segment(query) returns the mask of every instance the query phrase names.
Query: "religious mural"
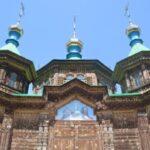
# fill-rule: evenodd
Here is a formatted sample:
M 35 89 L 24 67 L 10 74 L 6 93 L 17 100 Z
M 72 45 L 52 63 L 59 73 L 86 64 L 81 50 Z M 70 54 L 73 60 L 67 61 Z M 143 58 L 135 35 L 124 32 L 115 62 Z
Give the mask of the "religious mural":
M 57 113 L 56 120 L 67 120 L 65 121 L 69 120 L 67 121 L 72 120 L 83 120 L 81 121 L 88 120 L 96 120 L 96 116 L 95 116 L 92 108 L 84 104 L 78 100 L 75 100 L 73 101 L 59 109 L 58 109 Z

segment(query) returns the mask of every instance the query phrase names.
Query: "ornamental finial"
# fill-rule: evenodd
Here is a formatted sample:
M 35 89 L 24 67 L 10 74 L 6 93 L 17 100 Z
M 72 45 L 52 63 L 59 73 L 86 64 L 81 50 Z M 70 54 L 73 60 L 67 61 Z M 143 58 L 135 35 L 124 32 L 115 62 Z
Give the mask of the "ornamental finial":
M 131 33 L 135 31 L 139 32 L 140 35 L 140 31 L 141 31 L 138 25 L 132 22 L 131 15 L 129 7 L 130 3 L 128 2 L 125 8 L 125 16 L 127 17 L 129 24 L 126 30 L 126 33 L 129 37 L 130 33 Z
M 128 2 L 125 8 L 125 16 L 127 17 L 129 24 L 132 23 L 130 10 L 129 11 L 130 3 Z
M 76 16 L 74 16 L 73 23 L 73 38 L 76 38 Z
M 128 37 L 130 40 L 131 52 L 130 50 L 129 56 L 131 56 L 138 53 L 142 51 L 149 51 L 149 47 L 148 49 L 145 45 L 144 47 L 143 41 L 140 37 L 141 30 L 139 26 L 138 25 L 133 23 L 131 19 L 131 16 L 129 8 L 129 1 L 125 9 L 125 15 L 128 19 L 129 23 L 128 27 L 126 29 L 126 33 Z
M 21 22 L 22 17 L 25 15 L 25 8 L 23 2 L 21 0 L 20 7 L 19 15 L 18 22 L 16 23 L 20 24 Z
M 68 59 L 75 59 L 73 60 L 77 59 L 81 59 L 82 57 L 81 53 L 80 55 L 83 46 L 82 42 L 77 38 L 76 31 L 76 18 L 74 15 L 73 24 L 73 34 L 68 43 L 67 44 L 67 51 L 68 53 L 66 57 Z

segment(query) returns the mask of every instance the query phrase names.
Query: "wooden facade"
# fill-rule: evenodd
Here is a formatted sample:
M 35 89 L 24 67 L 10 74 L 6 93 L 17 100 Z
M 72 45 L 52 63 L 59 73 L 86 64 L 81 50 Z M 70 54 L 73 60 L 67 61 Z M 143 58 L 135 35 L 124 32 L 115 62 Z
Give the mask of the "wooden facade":
M 8 65 L 4 60 L 0 61 L 1 73 L 5 71 L 6 66 L 11 68 L 22 76 L 27 83 L 33 82 L 34 86 L 33 88 L 34 94 L 27 94 L 26 90 L 20 91 L 2 82 L 0 82 L 0 150 L 80 150 L 150 150 L 150 101 L 150 91 L 149 82 L 147 82 L 136 90 L 136 93 L 131 91 L 127 93 L 115 94 L 115 83 L 118 78 L 123 85 L 121 85 L 129 88 L 130 86 L 128 79 L 130 69 L 126 70 L 119 76 L 121 70 L 120 66 L 116 67 L 116 72 L 112 71 L 103 64 L 97 60 L 82 60 L 78 61 L 72 60 L 54 60 L 36 72 L 32 66 L 31 62 L 26 60 L 19 56 L 15 57 L 9 52 L 1 53 L 10 61 Z M 77 100 L 93 110 L 93 114 L 96 119 L 74 120 L 69 120 L 57 119 L 57 115 L 60 109 L 74 101 Z M 141 66 L 143 73 L 141 74 L 149 80 L 148 70 L 146 71 Z M 21 68 L 17 67 L 15 68 L 17 60 L 23 63 Z M 133 65 L 131 69 L 137 68 L 141 69 L 137 65 Z M 5 75 L 0 74 L 1 81 L 5 78 Z M 148 57 L 145 62 L 147 67 L 149 65 Z M 112 76 L 116 77 L 114 81 Z M 11 61 L 10 57 L 14 57 Z M 26 72 L 24 68 L 28 68 Z
M 0 133 L 0 149 L 5 150 L 9 149 L 16 150 L 51 150 L 72 150 L 76 149 L 83 150 L 145 150 L 150 150 L 150 144 L 149 140 L 150 132 L 149 117 L 150 119 L 149 95 L 149 91 L 136 96 L 117 96 L 119 97 L 108 96 L 106 87 L 92 87 L 76 79 L 67 83 L 60 87 L 48 86 L 44 87 L 44 94 L 41 96 L 11 96 L 1 91 L 1 103 L 0 112 L 1 116 Z M 92 107 L 97 118 L 95 121 L 73 121 L 55 120 L 57 110 L 74 99 L 78 99 L 82 102 Z

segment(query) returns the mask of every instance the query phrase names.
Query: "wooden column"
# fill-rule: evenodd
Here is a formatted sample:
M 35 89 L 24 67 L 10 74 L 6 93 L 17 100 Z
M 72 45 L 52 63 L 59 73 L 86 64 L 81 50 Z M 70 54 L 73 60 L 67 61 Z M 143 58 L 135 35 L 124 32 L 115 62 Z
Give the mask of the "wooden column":
M 150 146 L 149 135 L 149 127 L 147 113 L 139 113 L 138 116 L 138 126 L 141 142 L 141 144 L 142 150 L 150 150 Z
M 4 78 L 5 78 L 6 72 L 4 69 L 0 69 L 0 82 L 3 82 Z
M 44 122 L 40 124 L 39 129 L 39 135 L 38 148 L 36 149 L 41 150 L 47 150 L 48 148 L 48 140 L 49 126 L 49 121 L 45 120 Z
M 126 73 L 125 77 L 127 89 L 131 88 L 131 85 L 129 77 L 127 73 Z
M 103 150 L 114 150 L 114 145 L 113 130 L 113 126 L 110 121 L 111 120 L 102 120 L 102 122 L 100 126 L 101 126 L 102 138 L 103 143 L 102 141 L 103 144 L 101 145 L 103 146 Z
M 145 65 L 143 63 L 142 68 L 142 69 L 144 80 L 147 80 L 149 77 L 148 71 Z
M 13 122 L 11 117 L 8 115 L 4 115 L 4 117 L 2 125 L 2 131 L 0 145 L 0 150 L 6 150 L 10 149 L 11 142 L 12 128 L 12 122 Z

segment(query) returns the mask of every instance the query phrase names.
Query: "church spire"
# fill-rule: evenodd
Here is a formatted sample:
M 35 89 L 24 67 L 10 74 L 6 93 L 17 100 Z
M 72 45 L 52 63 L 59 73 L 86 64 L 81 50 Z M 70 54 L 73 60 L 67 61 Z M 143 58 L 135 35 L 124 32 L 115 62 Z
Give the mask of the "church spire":
M 138 52 L 145 51 L 149 51 L 150 49 L 145 46 L 144 46 L 143 42 L 144 43 L 142 39 L 140 38 L 141 30 L 139 26 L 133 23 L 131 19 L 131 15 L 129 9 L 129 3 L 126 7 L 125 11 L 125 15 L 127 16 L 129 24 L 126 30 L 126 33 L 128 37 L 130 40 L 131 52 L 130 50 L 129 56 L 131 56 L 138 53 Z
M 20 24 L 21 22 L 21 20 L 24 14 L 24 6 L 22 2 L 21 3 L 21 7 L 20 9 L 18 22 L 15 24 L 10 26 L 9 29 L 9 34 L 8 32 L 9 37 L 6 41 L 6 45 L 5 45 L 1 48 L 0 49 L 1 50 L 7 50 L 12 52 L 18 55 L 20 55 L 20 52 L 18 51 L 19 41 L 20 38 L 23 34 L 23 30 Z
M 74 17 L 73 26 L 73 35 L 67 44 L 67 50 L 68 54 L 66 55 L 66 59 L 73 60 L 77 60 L 82 59 L 81 51 L 83 46 L 82 42 L 77 38 L 76 27 L 76 17 Z

